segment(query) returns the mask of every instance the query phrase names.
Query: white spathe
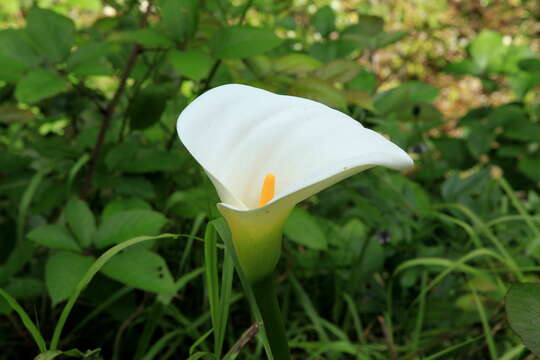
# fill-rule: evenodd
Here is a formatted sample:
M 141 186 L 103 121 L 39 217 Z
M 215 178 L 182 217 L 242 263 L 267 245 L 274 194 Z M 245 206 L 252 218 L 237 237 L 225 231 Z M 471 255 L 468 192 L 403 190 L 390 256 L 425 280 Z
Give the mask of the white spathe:
M 396 169 L 404 169 L 412 166 L 413 162 L 406 152 L 379 134 L 363 127 L 360 123 L 348 116 L 323 104 L 299 97 L 279 95 L 253 87 L 236 84 L 229 84 L 212 89 L 200 96 L 184 109 L 177 120 L 177 130 L 183 144 L 209 175 L 222 201 L 218 207 L 230 226 L 238 257 L 247 277 L 255 280 L 273 270 L 280 255 L 282 226 L 288 215 L 297 203 L 349 176 L 373 166 L 380 165 Z M 260 192 L 265 176 L 270 173 L 276 176 L 275 196 L 266 206 L 258 207 Z

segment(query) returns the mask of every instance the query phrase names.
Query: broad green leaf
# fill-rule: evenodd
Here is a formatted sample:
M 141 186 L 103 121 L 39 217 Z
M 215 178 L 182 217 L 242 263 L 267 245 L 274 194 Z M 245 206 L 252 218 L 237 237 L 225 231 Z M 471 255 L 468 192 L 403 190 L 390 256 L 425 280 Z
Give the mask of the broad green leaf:
M 45 268 L 45 276 L 47 289 L 54 305 L 68 298 L 74 291 L 77 285 L 92 264 L 94 260 L 93 258 L 69 252 L 59 252 L 49 256 Z
M 410 34 L 406 31 L 392 31 L 390 32 L 384 32 L 378 35 L 376 39 L 377 39 L 377 48 L 382 48 L 390 45 L 397 42 L 402 39 L 408 36 Z
M 417 104 L 430 103 L 434 101 L 438 95 L 439 92 L 437 88 L 429 84 L 414 81 L 405 83 L 397 87 L 375 95 L 374 104 L 377 110 L 383 114 L 386 114 L 401 110 L 405 107 Z
M 540 157 L 539 155 L 533 156 L 521 158 L 518 162 L 518 169 L 526 175 L 532 180 L 536 182 L 540 181 Z
M 28 68 L 23 64 L 9 57 L 3 56 L 5 55 L 0 55 L 0 79 L 9 82 L 15 82 L 19 80 L 23 75 Z
M 377 87 L 377 80 L 376 75 L 368 71 L 363 71 L 358 72 L 357 76 L 352 79 L 346 84 L 346 88 L 363 92 L 370 94 L 374 94 Z
M 28 103 L 34 103 L 44 99 L 58 94 L 66 90 L 67 86 L 67 82 L 66 80 L 51 72 L 44 70 L 34 70 L 23 77 L 18 83 L 15 90 L 15 96 L 18 101 Z
M 147 128 L 159 121 L 165 108 L 168 97 L 166 90 L 163 86 L 154 85 L 150 85 L 139 92 L 132 100 L 128 108 L 127 112 L 130 122 L 131 128 L 135 130 L 142 130 Z
M 371 111 L 375 111 L 373 104 L 373 97 L 368 93 L 362 91 L 354 90 L 346 90 L 345 95 L 348 103 L 356 105 Z
M 483 126 L 479 124 L 472 127 L 467 138 L 467 145 L 472 154 L 477 158 L 486 153 L 490 150 L 495 140 L 495 132 L 491 128 Z
M 80 247 L 68 231 L 62 226 L 58 224 L 52 224 L 50 225 L 44 225 L 34 229 L 28 233 L 27 237 L 35 243 L 54 249 L 65 250 L 80 251 Z
M 323 63 L 333 60 L 339 57 L 338 54 L 339 50 L 338 45 L 336 41 L 326 41 L 324 42 L 317 42 L 312 45 L 309 49 L 309 55 L 315 58 Z
M 139 197 L 143 199 L 154 199 L 156 195 L 155 189 L 153 185 L 149 180 L 144 177 L 140 176 L 130 176 L 128 177 L 118 177 L 114 179 L 111 179 L 110 186 L 112 186 L 114 190 L 115 194 L 122 196 L 131 197 Z
M 324 37 L 328 36 L 335 28 L 335 22 L 336 18 L 334 13 L 331 7 L 327 5 L 319 9 L 315 14 L 312 21 L 315 28 L 320 34 Z
M 284 228 L 284 232 L 287 237 L 297 243 L 313 249 L 322 250 L 327 249 L 327 241 L 326 236 L 313 216 L 303 209 L 297 208 L 291 214 L 285 223 Z
M 329 106 L 343 111 L 346 110 L 347 102 L 343 93 L 327 82 L 316 78 L 302 78 L 295 82 L 293 86 L 290 90 L 291 95 L 308 98 L 325 104 Z
M 91 243 L 96 230 L 96 222 L 93 214 L 86 203 L 75 196 L 67 204 L 64 210 L 64 213 L 68 224 L 71 230 L 75 235 L 80 245 L 84 248 L 88 247 Z
M 247 26 L 232 26 L 219 29 L 215 34 L 210 43 L 214 53 L 219 58 L 244 58 L 261 54 L 278 46 L 282 41 L 272 30 L 264 28 L 258 28 Z
M 482 72 L 482 70 L 477 63 L 467 59 L 464 60 L 450 63 L 445 66 L 444 71 L 451 74 L 462 75 L 480 75 Z
M 540 124 L 532 121 L 532 120 L 528 115 L 523 108 L 516 106 L 503 106 L 496 109 L 489 115 L 488 120 L 489 121 L 497 120 L 498 124 L 492 124 L 495 126 L 502 126 L 505 130 L 500 135 L 506 138 L 526 142 L 531 142 L 540 141 Z
M 312 71 L 320 67 L 322 64 L 320 61 L 308 55 L 299 53 L 293 53 L 277 58 L 273 59 L 273 66 L 275 71 L 281 73 L 289 74 L 302 75 Z
M 156 30 L 148 28 L 129 31 L 116 32 L 109 36 L 108 40 L 115 42 L 134 42 L 142 45 L 148 47 L 170 47 L 174 45 L 174 42 L 172 41 L 166 36 Z
M 106 43 L 91 42 L 79 47 L 76 51 L 72 52 L 67 61 L 69 71 L 79 76 L 103 75 L 107 75 L 111 74 L 111 66 L 107 63 L 106 58 L 110 51 L 110 45 Z
M 522 68 L 520 64 L 528 64 L 532 65 L 537 58 L 538 54 L 533 49 L 528 46 L 518 45 L 509 45 L 503 57 L 502 61 L 502 65 L 500 71 L 504 73 L 513 74 L 523 71 L 529 71 Z M 531 67 L 530 71 L 534 72 L 535 70 Z
M 122 171 L 129 173 L 145 173 L 163 171 L 171 171 L 179 169 L 183 164 L 174 153 L 158 148 L 139 148 L 133 147 L 133 144 L 125 143 L 117 146 L 110 151 L 107 155 L 105 161 L 107 165 L 111 170 Z
M 83 63 L 91 61 L 95 61 L 105 56 L 107 56 L 110 51 L 111 46 L 107 43 L 95 42 L 90 42 L 78 47 L 75 51 L 71 53 L 67 61 L 68 67 L 72 68 Z
M 110 216 L 104 219 L 102 224 L 99 227 L 94 242 L 98 248 L 103 248 L 111 245 L 120 243 L 134 237 L 143 236 L 152 236 L 157 235 L 167 220 L 163 215 L 157 212 L 149 210 L 128 210 Z
M 441 153 L 441 158 L 449 164 L 452 168 L 464 170 L 471 167 L 473 163 L 473 161 L 467 150 L 466 144 L 464 139 L 445 136 L 433 140 L 433 142 L 436 147 Z
M 332 83 L 339 82 L 347 82 L 353 79 L 360 72 L 361 68 L 355 61 L 349 60 L 341 59 L 332 61 L 326 64 L 315 71 L 314 75 L 322 80 L 324 80 Z
M 150 250 L 140 249 L 132 249 L 118 254 L 109 260 L 109 262 L 102 267 L 101 272 L 115 280 L 136 288 L 157 293 L 163 293 L 170 294 L 175 292 L 175 284 L 166 263 L 162 257 Z
M 161 16 L 161 25 L 163 28 L 163 32 L 172 40 L 177 43 L 185 42 L 193 37 L 197 29 L 199 16 L 199 0 L 158 0 L 157 3 L 159 7 Z
M 353 31 L 354 28 L 354 32 L 363 34 L 364 35 L 373 36 L 378 34 L 383 31 L 384 21 L 381 17 L 371 15 L 361 14 L 358 16 L 358 20 L 357 24 L 353 25 L 349 31 Z
M 360 15 L 359 18 L 358 23 L 350 26 L 344 29 L 341 34 L 341 39 L 354 42 L 359 49 L 376 49 L 378 46 L 378 37 L 383 31 L 384 22 L 381 17 L 366 15 Z
M 516 332 L 526 345 L 535 355 L 540 356 L 540 284 L 532 283 L 520 283 L 512 285 L 505 298 L 505 306 L 508 320 L 512 329 Z
M 104 219 L 112 215 L 128 210 L 140 209 L 145 210 L 151 210 L 150 205 L 143 200 L 138 198 L 127 198 L 129 199 L 124 199 L 113 201 L 107 204 L 104 209 L 100 218 Z
M 521 72 L 516 74 L 509 78 L 508 82 L 509 82 L 510 86 L 517 96 L 521 98 L 525 97 L 528 93 L 530 91 L 534 89 L 540 85 L 540 72 Z
M 173 50 L 169 52 L 169 60 L 170 62 L 178 73 L 194 80 L 200 80 L 206 77 L 212 67 L 214 60 L 208 55 L 198 50 L 191 50 L 185 51 Z
M 343 244 L 339 247 L 340 251 L 335 254 L 342 253 L 343 261 L 336 258 L 336 262 L 341 265 L 350 264 L 354 266 L 352 271 L 353 275 L 353 281 L 358 280 L 366 280 L 383 267 L 384 261 L 384 252 L 380 243 L 376 238 L 367 236 L 367 231 L 365 225 L 357 219 L 352 219 L 340 230 L 340 239 L 336 239 Z
M 502 64 L 503 56 L 507 49 L 503 44 L 502 35 L 497 32 L 489 30 L 484 30 L 470 43 L 469 51 L 474 61 L 481 71 L 491 70 L 492 71 L 499 71 Z
M 33 43 L 34 47 L 51 61 L 55 62 L 59 62 L 67 57 L 74 43 L 75 37 L 75 26 L 72 20 L 51 10 L 34 7 L 29 13 L 26 19 L 27 23 L 26 30 Z
M 23 29 L 8 29 L 0 31 L 0 54 L 1 55 L 28 67 L 36 66 L 40 61 L 40 56 L 33 47 L 31 41 L 28 36 L 28 33 Z
M 390 45 L 400 40 L 409 34 L 405 31 L 398 31 L 384 32 L 383 28 L 384 22 L 382 18 L 376 16 L 366 15 L 360 15 L 359 19 L 357 24 L 348 27 L 344 29 L 341 35 L 342 39 L 354 42 L 358 48 L 373 50 Z
M 175 192 L 168 198 L 166 208 L 171 210 L 171 211 L 179 216 L 190 218 L 196 218 L 199 214 L 211 212 L 215 208 L 214 204 L 218 201 L 215 194 L 208 191 L 208 189 L 204 187 L 197 187 Z
M 520 60 L 518 65 L 521 70 L 531 72 L 540 72 L 540 59 L 536 58 L 527 58 L 527 59 Z

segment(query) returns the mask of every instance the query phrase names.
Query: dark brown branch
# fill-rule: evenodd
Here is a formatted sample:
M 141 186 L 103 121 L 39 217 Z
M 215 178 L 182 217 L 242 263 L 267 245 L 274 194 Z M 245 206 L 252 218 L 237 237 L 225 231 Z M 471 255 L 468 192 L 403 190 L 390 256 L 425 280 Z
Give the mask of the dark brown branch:
M 136 43 L 133 47 L 123 72 L 120 79 L 119 85 L 114 94 L 111 100 L 103 111 L 103 118 L 95 145 L 92 152 L 90 163 L 88 168 L 83 186 L 80 193 L 81 198 L 86 198 L 90 192 L 92 187 L 92 183 L 97 163 L 99 159 L 107 131 L 108 131 L 114 113 L 124 91 L 129 77 L 137 59 L 142 52 L 142 46 Z M 151 11 L 152 5 L 152 0 L 150 0 L 146 11 L 141 18 L 140 27 L 143 28 L 147 25 L 148 17 Z

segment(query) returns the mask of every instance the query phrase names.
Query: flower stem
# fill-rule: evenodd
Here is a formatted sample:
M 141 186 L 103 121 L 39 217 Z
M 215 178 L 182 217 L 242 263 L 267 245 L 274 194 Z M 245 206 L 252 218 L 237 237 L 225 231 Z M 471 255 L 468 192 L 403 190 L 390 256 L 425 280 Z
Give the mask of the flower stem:
M 288 346 L 288 342 L 285 333 L 285 329 L 277 300 L 273 276 L 268 276 L 252 285 L 252 290 L 264 323 L 264 327 L 274 360 L 291 360 Z

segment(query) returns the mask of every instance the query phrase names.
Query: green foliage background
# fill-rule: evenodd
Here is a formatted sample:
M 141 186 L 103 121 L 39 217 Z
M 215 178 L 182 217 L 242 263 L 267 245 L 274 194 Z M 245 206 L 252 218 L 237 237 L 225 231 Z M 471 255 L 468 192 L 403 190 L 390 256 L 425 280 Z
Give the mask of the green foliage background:
M 0 5 L 0 288 L 21 304 L 49 343 L 63 307 L 95 260 L 113 246 L 141 236 L 180 234 L 142 241 L 110 258 L 82 293 L 66 323 L 58 348 L 66 353 L 50 352 L 39 359 L 76 357 L 90 359 L 260 359 L 266 356 L 231 261 L 209 222 L 217 218 L 216 195 L 208 181 L 176 137 L 175 122 L 180 111 L 199 94 L 222 83 L 241 83 L 316 100 L 342 111 L 389 137 L 414 156 L 415 168 L 403 174 L 376 168 L 347 180 L 300 204 L 285 226 L 284 256 L 278 267 L 278 289 L 294 359 L 533 359 L 532 355 L 508 326 L 504 312 L 504 296 L 512 282 L 537 282 L 540 257 L 540 95 L 540 5 L 534 0 L 485 1 L 429 0 L 393 1 L 211 0 L 9 0 Z M 9 301 L 0 298 L 0 359 L 32 359 L 40 352 Z M 518 330 L 527 320 L 527 312 L 515 315 Z

